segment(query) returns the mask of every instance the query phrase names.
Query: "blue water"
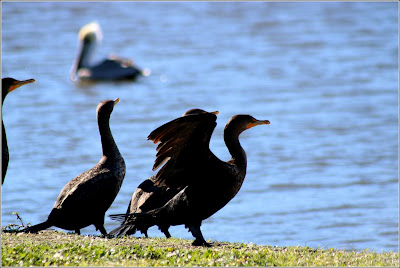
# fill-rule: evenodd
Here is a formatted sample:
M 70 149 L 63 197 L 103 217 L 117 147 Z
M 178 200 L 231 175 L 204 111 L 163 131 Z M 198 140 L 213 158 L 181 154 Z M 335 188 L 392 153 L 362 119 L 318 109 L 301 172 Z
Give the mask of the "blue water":
M 211 150 L 224 161 L 230 158 L 222 137 L 224 124 L 235 114 L 250 114 L 259 119 L 268 119 L 272 125 L 256 127 L 243 133 L 240 138 L 248 158 L 247 176 L 240 192 L 227 206 L 203 222 L 202 229 L 206 239 L 284 246 L 303 245 L 314 247 L 398 251 L 398 42 L 398 4 L 362 2 L 296 3 L 259 2 L 239 3 L 150 3 L 70 2 L 16 3 L 2 2 L 2 77 L 10 76 L 19 79 L 35 78 L 38 83 L 25 86 L 7 96 L 3 109 L 10 153 L 10 161 L 5 183 L 2 188 L 2 226 L 18 222 L 12 212 L 17 211 L 26 223 L 36 224 L 46 219 L 61 189 L 68 181 L 97 163 L 101 155 L 100 141 L 96 122 L 96 106 L 101 100 L 121 98 L 111 117 L 111 129 L 127 165 L 127 173 L 121 189 L 107 215 L 125 212 L 132 194 L 140 182 L 154 174 L 151 169 L 155 156 L 155 145 L 145 139 L 153 129 L 195 107 L 220 112 L 211 142 Z M 95 60 L 100 60 L 112 53 L 133 59 L 139 67 L 151 69 L 151 75 L 132 82 L 76 83 L 69 81 L 69 73 L 78 49 L 77 33 L 81 26 L 95 20 L 101 24 L 104 38 L 96 51 Z M 173 237 L 192 238 L 182 225 L 169 228 Z M 109 231 L 119 225 L 107 217 L 105 227 Z M 86 234 L 99 234 L 92 225 L 82 230 Z M 163 236 L 154 226 L 149 232 L 149 236 Z

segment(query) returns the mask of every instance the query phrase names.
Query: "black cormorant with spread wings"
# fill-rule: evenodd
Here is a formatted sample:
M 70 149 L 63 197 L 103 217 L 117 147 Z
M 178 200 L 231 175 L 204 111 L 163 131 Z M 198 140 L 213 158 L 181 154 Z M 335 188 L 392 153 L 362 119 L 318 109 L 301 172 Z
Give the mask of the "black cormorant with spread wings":
M 129 203 L 124 219 L 127 219 L 128 215 L 132 213 L 140 213 L 149 211 L 153 209 L 161 207 L 165 204 L 178 193 L 181 187 L 168 187 L 164 184 L 156 186 L 155 183 L 156 176 L 152 176 L 152 177 L 142 182 L 134 192 Z M 215 127 L 215 124 L 209 124 L 208 118 L 204 116 L 204 123 L 198 126 L 194 132 L 201 132 L 196 135 L 204 135 L 205 138 L 210 137 Z M 208 113 L 201 109 L 190 109 L 182 115 L 184 116 L 198 114 L 203 114 Z M 164 225 L 158 226 L 168 239 L 171 236 L 168 230 L 170 226 Z M 130 235 L 135 233 L 136 229 L 129 228 L 125 235 Z M 178 162 L 185 158 L 185 152 L 181 152 L 178 161 Z M 110 235 L 119 233 L 119 228 L 117 228 L 109 233 Z M 147 236 L 147 227 L 139 230 Z M 218 111 L 210 113 L 213 114 L 218 114 Z M 180 120 L 175 121 L 178 125 Z M 186 153 L 190 153 L 187 149 Z M 173 161 L 177 162 L 176 160 L 169 160 Z
M 204 112 L 186 115 L 166 123 L 149 134 L 148 139 L 156 143 L 160 143 L 157 148 L 157 153 L 153 171 L 163 165 L 156 175 L 148 180 L 144 192 L 153 191 L 163 191 L 167 192 L 159 195 L 154 194 L 155 201 L 150 203 L 150 209 L 137 213 L 110 215 L 111 219 L 122 220 L 122 225 L 110 232 L 110 235 L 121 236 L 132 233 L 138 230 L 145 231 L 150 227 L 156 225 L 163 231 L 168 230 L 169 226 L 184 224 L 195 238 L 193 245 L 200 246 L 211 246 L 205 240 L 200 229 L 202 222 L 225 206 L 239 191 L 246 175 L 247 159 L 245 152 L 239 143 L 239 135 L 245 130 L 258 125 L 269 124 L 269 120 L 258 120 L 249 115 L 236 115 L 229 120 L 224 129 L 224 140 L 232 158 L 226 162 L 220 160 L 212 153 L 209 147 L 210 139 L 216 124 L 216 114 Z M 159 205 L 154 205 L 158 201 Z

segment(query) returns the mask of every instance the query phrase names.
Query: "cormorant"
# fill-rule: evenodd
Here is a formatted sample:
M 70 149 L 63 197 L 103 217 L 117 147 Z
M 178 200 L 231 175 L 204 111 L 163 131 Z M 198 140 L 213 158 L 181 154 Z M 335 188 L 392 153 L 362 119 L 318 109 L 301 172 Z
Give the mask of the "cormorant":
M 148 75 L 149 71 L 147 70 L 143 71 L 133 64 L 133 60 L 121 58 L 117 56 L 112 56 L 104 60 L 97 64 L 92 64 L 90 60 L 97 43 L 101 41 L 102 37 L 102 32 L 100 26 L 97 22 L 92 22 L 82 27 L 78 34 L 80 45 L 78 56 L 74 63 L 70 77 L 73 82 L 78 79 L 103 80 L 115 80 L 134 79 L 139 75 Z
M 153 181 L 155 186 L 164 186 L 178 189 L 177 193 L 161 207 L 150 210 L 146 212 L 129 214 L 119 228 L 114 234 L 119 237 L 134 230 L 143 230 L 155 225 L 165 227 L 184 224 L 195 238 L 193 245 L 198 246 L 211 246 L 203 237 L 200 227 L 203 220 L 208 218 L 222 208 L 238 193 L 244 180 L 247 166 L 247 157 L 239 141 L 239 135 L 245 130 L 258 125 L 269 124 L 269 120 L 258 120 L 249 115 L 236 115 L 229 120 L 224 129 L 224 140 L 232 158 L 226 162 L 220 160 L 210 151 L 209 146 L 211 135 L 216 125 L 216 115 L 211 113 L 204 113 L 180 117 L 163 125 L 152 132 L 148 138 L 155 143 L 161 142 L 157 148 L 158 152 L 153 169 L 156 169 L 165 162 L 164 166 L 159 170 Z M 125 214 L 120 215 L 111 215 L 111 218 L 119 220 L 124 219 Z
M 19 87 L 27 84 L 37 82 L 33 79 L 24 80 L 20 81 L 12 78 L 3 78 L 2 81 L 2 107 L 4 102 L 4 101 L 8 93 L 18 88 Z M 9 160 L 9 153 L 6 134 L 5 129 L 3 122 L 3 118 L 2 121 L 2 184 L 4 183 L 5 177 L 7 171 Z
M 137 213 L 146 212 L 163 206 L 181 190 L 181 187 L 168 187 L 164 185 L 155 186 L 154 183 L 156 179 L 156 176 L 152 176 L 140 184 L 133 194 L 128 206 L 124 219 L 125 221 L 131 213 Z M 207 119 L 203 124 L 199 125 L 194 131 L 199 132 L 195 135 L 191 134 L 193 138 L 200 135 L 203 135 L 205 139 L 211 136 L 213 130 L 216 125 L 208 124 Z M 207 112 L 201 109 L 190 109 L 182 115 L 185 116 L 199 114 L 206 114 Z M 171 237 L 171 236 L 168 230 L 170 225 L 162 225 L 158 228 L 164 233 L 167 238 Z M 122 223 L 121 226 L 111 231 L 108 235 L 114 235 L 120 232 L 120 228 L 125 228 Z M 126 235 L 134 234 L 137 230 L 129 228 Z M 139 230 L 147 237 L 147 227 Z M 182 151 L 179 157 L 180 161 L 186 157 Z M 220 112 L 217 111 L 210 114 L 217 114 Z M 186 149 L 186 154 L 191 152 Z
M 124 178 L 126 169 L 124 160 L 113 138 L 109 125 L 109 120 L 115 104 L 119 103 L 119 97 L 115 100 L 107 100 L 100 102 L 97 108 L 97 118 L 101 141 L 103 155 L 99 162 L 92 168 L 76 177 L 64 186 L 59 195 L 48 218 L 45 222 L 24 229 L 21 231 L 34 233 L 53 226 L 68 230 L 75 230 L 76 234 L 80 234 L 80 229 L 88 226 L 92 224 L 105 236 L 107 233 L 104 227 L 104 219 L 105 213 L 112 204 L 120 189 Z

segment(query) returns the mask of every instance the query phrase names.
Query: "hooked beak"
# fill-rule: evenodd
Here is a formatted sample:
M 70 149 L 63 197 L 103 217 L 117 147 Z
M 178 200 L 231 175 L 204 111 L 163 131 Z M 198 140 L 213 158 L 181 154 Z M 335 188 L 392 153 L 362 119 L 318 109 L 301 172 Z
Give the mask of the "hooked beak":
M 261 125 L 266 125 L 270 124 L 270 121 L 268 120 L 257 120 L 254 124 L 256 125 L 254 126 Z
M 119 98 L 118 98 L 117 97 L 114 101 L 114 106 L 121 101 L 120 100 Z
M 14 82 L 12 86 L 9 88 L 9 92 L 10 92 L 24 85 L 31 83 L 36 83 L 35 79 L 30 79 L 26 80 L 18 81 L 18 80 Z
M 247 129 L 251 128 L 255 126 L 262 125 L 268 125 L 270 124 L 269 120 L 255 120 L 255 121 L 248 124 Z

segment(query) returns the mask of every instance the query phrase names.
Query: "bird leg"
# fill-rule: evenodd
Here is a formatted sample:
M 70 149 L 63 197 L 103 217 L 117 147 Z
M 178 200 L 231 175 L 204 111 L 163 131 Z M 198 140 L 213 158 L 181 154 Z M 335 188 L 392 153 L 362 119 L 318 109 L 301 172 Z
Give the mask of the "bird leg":
M 107 235 L 107 231 L 105 229 L 103 225 L 102 226 L 101 225 L 99 229 L 102 234 L 102 235 L 106 236 Z
M 165 234 L 166 238 L 170 238 L 171 236 L 168 230 L 169 229 L 165 229 L 167 230 L 161 231 Z
M 170 238 L 171 236 L 168 230 L 169 228 L 169 226 L 167 225 L 161 225 L 163 226 L 159 226 L 159 230 L 165 234 L 166 238 Z
M 211 244 L 207 243 L 204 238 L 200 229 L 200 225 L 202 224 L 194 224 L 196 225 L 191 225 L 189 228 L 189 230 L 195 238 L 194 242 L 191 244 L 194 246 L 200 246 L 211 247 Z
M 168 228 L 162 228 L 161 231 L 165 234 L 166 238 L 170 238 L 171 236 L 168 230 Z
M 75 232 L 75 234 L 80 235 L 80 229 L 76 229 Z
M 144 234 L 147 239 L 148 237 L 147 229 L 142 229 L 144 230 L 140 230 L 142 234 Z
M 102 235 L 107 236 L 107 231 L 105 229 L 103 224 L 95 224 L 96 230 L 99 230 L 100 231 Z

